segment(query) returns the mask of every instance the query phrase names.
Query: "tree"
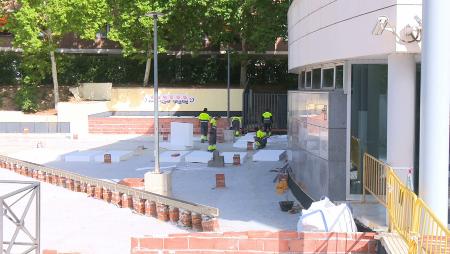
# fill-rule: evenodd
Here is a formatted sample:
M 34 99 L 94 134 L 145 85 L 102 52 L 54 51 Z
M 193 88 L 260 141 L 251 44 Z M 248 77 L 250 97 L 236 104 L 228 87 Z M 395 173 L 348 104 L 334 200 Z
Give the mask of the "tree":
M 118 42 L 121 46 L 125 56 L 139 56 L 139 53 L 146 52 L 146 66 L 144 77 L 143 85 L 148 87 L 152 56 L 153 34 L 153 19 L 144 15 L 149 12 L 156 11 L 165 14 L 158 22 L 158 46 L 160 51 L 173 50 L 184 50 L 195 51 L 200 49 L 204 46 L 205 32 L 205 24 L 208 24 L 206 13 L 208 9 L 207 1 L 201 0 L 137 0 L 133 1 L 125 0 L 109 0 L 110 10 L 110 18 L 111 28 L 109 34 L 109 39 Z
M 14 36 L 13 44 L 15 47 L 22 48 L 25 56 L 40 58 L 43 53 L 50 55 L 51 69 L 54 91 L 55 108 L 59 100 L 57 70 L 57 65 L 55 53 L 58 43 L 66 34 L 73 33 L 83 39 L 94 39 L 97 33 L 106 23 L 107 4 L 105 0 L 21 0 L 16 2 L 18 2 L 19 8 L 10 14 L 6 27 Z M 36 69 L 46 70 L 48 66 L 44 64 L 35 65 Z M 38 82 L 32 80 L 29 82 Z
M 247 87 L 248 81 L 247 76 L 248 54 L 249 48 L 258 52 L 264 52 L 268 49 L 273 47 L 278 37 L 286 38 L 287 32 L 287 13 L 289 6 L 289 0 L 212 0 L 210 4 L 214 5 L 213 10 L 215 19 L 214 24 L 210 33 L 216 43 L 220 44 L 225 47 L 235 47 L 235 51 L 240 49 L 241 53 L 240 57 L 241 65 L 240 85 L 244 88 Z

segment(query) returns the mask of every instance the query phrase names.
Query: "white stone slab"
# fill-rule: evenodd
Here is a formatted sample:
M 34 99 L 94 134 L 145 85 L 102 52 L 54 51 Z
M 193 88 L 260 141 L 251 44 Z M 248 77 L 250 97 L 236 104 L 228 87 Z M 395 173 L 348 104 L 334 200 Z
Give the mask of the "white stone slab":
M 246 135 L 239 138 L 233 145 L 233 147 L 238 148 L 246 149 L 247 148 L 247 144 L 249 141 L 254 142 L 254 138 L 256 134 L 257 133 L 252 132 L 251 133 L 247 133 Z
M 189 153 L 188 151 L 166 151 L 160 154 L 160 162 L 180 162 L 181 160 L 185 155 Z M 178 155 L 178 156 L 175 155 L 179 154 Z
M 243 163 L 247 156 L 247 152 L 222 152 L 221 155 L 224 156 L 224 162 L 228 164 L 232 164 L 233 162 L 233 158 L 235 154 L 239 154 L 240 158 L 241 165 Z
M 101 153 L 102 153 L 103 155 L 104 151 L 98 151 L 92 150 L 94 151 L 78 151 L 70 153 L 64 156 L 64 160 L 67 162 L 88 162 L 93 161 L 95 156 Z
M 169 150 L 177 150 L 179 151 L 184 150 L 188 150 L 192 148 L 193 147 L 188 147 L 180 145 L 174 145 L 168 142 L 160 142 L 160 148 L 166 149 Z
M 258 152 L 253 155 L 253 161 L 278 161 L 284 157 L 286 156 L 286 150 L 259 150 Z
M 209 160 L 212 160 L 213 156 L 214 155 L 210 152 L 202 151 L 194 151 L 185 156 L 185 160 L 186 162 L 199 163 L 208 163 Z
M 33 148 L 35 149 L 24 150 L 11 154 L 8 155 L 8 156 L 21 160 L 37 163 L 41 164 L 56 161 L 60 161 L 64 152 L 62 151 L 55 150 L 43 148 Z
M 185 123 L 171 122 L 171 126 L 170 143 L 172 147 L 183 146 L 188 147 L 192 147 L 193 145 L 193 124 L 191 123 Z
M 118 162 L 127 160 L 133 156 L 134 154 L 134 152 L 133 151 L 123 150 L 109 150 L 111 151 L 106 151 L 95 155 L 94 160 L 96 162 L 104 162 L 104 155 L 107 154 L 111 154 L 111 162 L 114 163 L 118 163 Z

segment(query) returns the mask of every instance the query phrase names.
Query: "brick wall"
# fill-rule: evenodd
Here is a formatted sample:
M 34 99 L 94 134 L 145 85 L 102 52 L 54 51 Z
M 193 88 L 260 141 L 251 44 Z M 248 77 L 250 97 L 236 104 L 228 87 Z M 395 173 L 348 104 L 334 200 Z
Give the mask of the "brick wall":
M 89 117 L 89 133 L 104 134 L 153 134 L 154 127 L 153 122 L 153 118 L 131 117 L 126 117 L 122 118 L 118 117 Z M 170 134 L 170 122 L 192 123 L 193 125 L 195 135 L 200 135 L 200 124 L 198 118 L 182 118 L 175 117 L 171 118 L 159 118 L 160 131 L 164 134 Z M 228 122 L 226 118 L 220 118 L 217 127 L 219 137 L 223 135 L 223 130 L 228 128 L 229 126 Z
M 247 232 L 205 233 L 172 234 L 166 237 L 153 237 L 131 238 L 131 254 L 175 253 L 176 254 L 201 253 L 205 254 L 222 253 L 244 254 L 271 253 L 360 253 L 376 253 L 376 240 L 374 239 L 375 233 L 324 233 L 283 231 L 279 232 L 255 231 L 249 231 Z

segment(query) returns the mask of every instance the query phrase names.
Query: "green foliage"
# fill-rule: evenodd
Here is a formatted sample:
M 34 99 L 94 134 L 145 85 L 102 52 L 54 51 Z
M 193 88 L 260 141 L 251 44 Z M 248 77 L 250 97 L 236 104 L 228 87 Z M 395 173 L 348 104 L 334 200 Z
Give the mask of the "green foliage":
M 18 108 L 25 112 L 36 112 L 38 108 L 37 99 L 37 90 L 36 86 L 33 82 L 30 77 L 25 77 L 23 81 L 23 83 L 21 87 L 16 94 L 14 100 Z

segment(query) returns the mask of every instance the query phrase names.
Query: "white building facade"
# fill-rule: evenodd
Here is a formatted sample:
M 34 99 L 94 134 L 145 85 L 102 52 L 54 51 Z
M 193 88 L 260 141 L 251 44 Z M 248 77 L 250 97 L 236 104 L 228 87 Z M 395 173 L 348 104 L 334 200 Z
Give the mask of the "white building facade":
M 295 168 L 296 181 L 309 196 L 316 200 L 321 195 L 330 195 L 338 199 L 359 199 L 362 191 L 362 155 L 367 153 L 390 164 L 401 178 L 406 182 L 411 171 L 411 185 L 419 186 L 419 147 L 423 147 L 419 140 L 421 125 L 420 120 L 421 58 L 423 33 L 422 14 L 424 6 L 421 0 L 293 0 L 288 13 L 289 71 L 298 74 L 299 79 L 298 96 L 290 95 L 290 126 L 289 135 Z M 326 118 L 330 123 L 327 134 L 312 131 L 315 127 L 305 123 L 303 131 L 298 123 L 309 120 L 301 117 L 295 118 L 295 108 L 299 115 L 312 115 L 308 109 L 325 107 Z M 312 98 L 318 93 L 331 93 L 344 98 L 337 105 L 345 103 L 345 113 L 337 113 L 332 107 L 336 104 L 334 99 L 316 102 L 300 103 L 304 108 L 298 110 L 299 104 L 292 103 L 300 98 Z M 313 166 L 303 163 L 313 157 L 312 163 L 325 160 L 329 163 L 325 170 L 330 178 L 327 182 L 329 186 L 323 189 L 324 183 L 313 179 L 325 173 L 312 170 Z M 346 121 L 344 139 L 333 138 L 332 123 L 333 119 L 343 117 Z M 309 149 L 316 146 L 328 151 L 327 157 L 319 156 Z M 342 161 L 345 165 L 343 170 L 339 169 L 339 175 L 345 174 L 345 179 L 332 176 L 332 171 L 340 167 Z M 308 144 L 303 145 L 292 140 L 305 139 Z M 448 143 L 447 146 L 447 157 L 441 159 L 448 164 Z M 449 4 L 441 0 L 435 0 L 444 6 Z M 442 137 L 448 141 L 448 122 L 447 125 L 447 137 Z M 336 154 L 337 158 L 332 158 L 331 154 Z M 318 194 L 317 188 L 321 188 Z

